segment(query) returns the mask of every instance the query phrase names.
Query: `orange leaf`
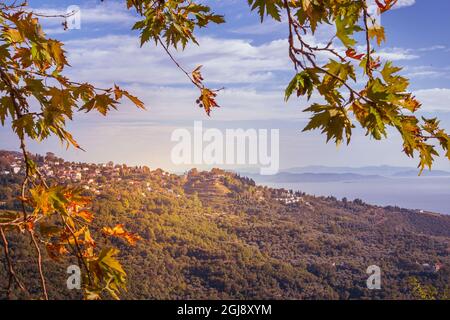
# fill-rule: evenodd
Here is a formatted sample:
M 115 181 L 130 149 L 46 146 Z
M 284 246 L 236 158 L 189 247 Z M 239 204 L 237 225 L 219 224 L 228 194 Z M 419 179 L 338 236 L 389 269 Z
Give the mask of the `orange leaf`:
M 105 227 L 102 229 L 102 233 L 106 236 L 114 236 L 119 238 L 123 238 L 125 240 L 131 245 L 135 245 L 137 241 L 141 240 L 141 237 L 138 236 L 128 232 L 125 230 L 122 224 L 118 224 L 120 225 L 117 225 L 113 228 Z

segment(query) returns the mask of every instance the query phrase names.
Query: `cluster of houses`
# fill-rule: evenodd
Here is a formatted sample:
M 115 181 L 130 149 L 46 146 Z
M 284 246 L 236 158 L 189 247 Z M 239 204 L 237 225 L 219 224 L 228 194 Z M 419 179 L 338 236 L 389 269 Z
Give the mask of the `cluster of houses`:
M 52 153 L 47 153 L 45 157 L 37 156 L 35 160 L 42 175 L 49 179 L 56 179 L 63 183 L 83 183 L 83 188 L 99 194 L 105 183 L 118 182 L 126 179 L 126 183 L 131 185 L 139 183 L 141 179 L 132 179 L 133 176 L 139 177 L 143 173 L 151 171 L 148 167 L 129 167 L 125 165 L 120 165 L 109 162 L 105 164 L 92 164 L 69 162 L 63 160 L 57 157 Z M 3 161 L 0 173 L 4 175 L 15 174 L 19 174 L 24 168 L 22 157 L 18 154 L 12 154 L 3 155 Z M 147 189 L 151 188 L 147 185 Z
M 122 167 L 111 162 L 104 164 L 82 164 L 60 161 L 57 159 L 52 159 L 47 156 L 41 168 L 41 172 L 47 177 L 53 178 L 57 178 L 62 181 L 67 180 L 74 182 L 84 181 L 88 183 L 94 183 L 99 177 L 112 178 L 120 178 L 121 174 L 120 174 Z
M 294 192 L 291 190 L 287 191 L 282 191 L 281 193 L 277 194 L 274 200 L 282 203 L 288 205 L 303 204 L 309 207 L 312 205 L 309 202 L 305 201 L 303 197 L 299 195 L 299 193 Z
M 84 189 L 94 194 L 99 195 L 106 189 L 112 185 L 130 186 L 137 189 L 143 197 L 155 191 L 176 197 L 180 197 L 180 192 L 174 189 L 170 178 L 165 179 L 172 174 L 161 169 L 157 169 L 152 171 L 147 166 L 136 166 L 132 167 L 125 165 L 115 164 L 111 162 L 100 164 L 94 164 L 69 162 L 57 157 L 52 153 L 47 153 L 46 156 L 34 156 L 33 159 L 37 164 L 41 174 L 48 180 L 54 179 L 63 184 L 78 185 Z M 0 151 L 0 175 L 19 174 L 24 171 L 24 167 L 21 154 L 10 152 Z M 0 202 L 0 209 L 7 204 L 5 202 Z
M 2 166 L 2 168 L 0 168 L 0 174 L 6 175 L 13 174 L 18 174 L 21 170 L 22 164 L 21 166 L 22 160 L 22 159 L 20 155 L 16 153 L 11 153 L 8 158 L 9 161 L 8 166 Z

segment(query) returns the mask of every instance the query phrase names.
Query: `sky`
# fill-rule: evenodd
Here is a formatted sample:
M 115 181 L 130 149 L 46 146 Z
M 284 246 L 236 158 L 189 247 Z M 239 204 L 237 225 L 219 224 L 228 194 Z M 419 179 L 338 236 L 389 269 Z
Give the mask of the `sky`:
M 218 101 L 221 106 L 208 117 L 195 103 L 198 92 L 161 49 L 150 42 L 140 49 L 138 34 L 130 30 L 137 18 L 127 10 L 124 0 L 46 1 L 30 0 L 29 5 L 38 13 L 64 13 L 71 4 L 81 8 L 81 29 L 64 31 L 60 19 L 46 19 L 42 22 L 48 35 L 64 42 L 70 66 L 65 73 L 74 81 L 88 81 L 104 88 L 116 83 L 145 101 L 147 111 L 138 110 L 127 102 L 107 116 L 79 113 L 68 127 L 85 151 L 66 149 L 53 139 L 38 144 L 30 141 L 30 149 L 37 153 L 53 152 L 69 160 L 88 162 L 113 162 L 158 167 L 177 172 L 187 168 L 174 165 L 170 157 L 174 143 L 170 140 L 173 130 L 184 127 L 190 129 L 196 120 L 202 120 L 204 127 L 224 129 L 231 128 L 280 129 L 280 164 L 282 169 L 310 165 L 345 166 L 389 165 L 416 167 L 418 160 L 408 158 L 402 153 L 401 139 L 392 131 L 389 140 L 375 141 L 368 139 L 362 130 L 355 130 L 350 146 L 339 146 L 325 143 L 325 138 L 318 132 L 301 133 L 310 115 L 302 111 L 312 103 L 302 99 L 291 99 L 289 103 L 284 103 L 284 89 L 294 74 L 287 52 L 287 27 L 285 22 L 278 23 L 269 19 L 261 25 L 257 12 L 250 12 L 246 0 L 205 0 L 217 13 L 225 15 L 226 24 L 203 29 L 197 34 L 200 46 L 190 45 L 183 51 L 173 51 L 176 57 L 188 71 L 201 64 L 206 83 L 211 87 L 226 88 L 219 93 Z M 400 0 L 398 8 L 384 15 L 381 22 L 386 29 L 388 41 L 380 50 L 380 58 L 393 60 L 396 64 L 404 67 L 402 73 L 411 79 L 411 90 L 423 104 L 423 112 L 419 115 L 440 117 L 444 128 L 450 131 L 450 18 L 450 0 Z M 0 149 L 17 150 L 18 142 L 7 129 L 1 128 Z M 311 41 L 318 43 L 325 42 L 333 30 L 323 26 Z M 450 170 L 450 162 L 443 158 L 436 160 L 436 169 Z

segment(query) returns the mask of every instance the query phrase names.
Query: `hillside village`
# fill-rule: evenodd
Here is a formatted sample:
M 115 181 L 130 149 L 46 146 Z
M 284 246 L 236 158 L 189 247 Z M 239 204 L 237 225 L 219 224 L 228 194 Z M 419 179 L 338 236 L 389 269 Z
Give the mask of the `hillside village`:
M 104 187 L 113 183 L 122 183 L 132 185 L 141 183 L 143 176 L 149 174 L 155 176 L 168 176 L 171 174 L 160 169 L 150 172 L 149 167 L 130 167 L 126 165 L 121 165 L 110 162 L 103 164 L 94 164 L 69 162 L 57 157 L 52 153 L 48 152 L 45 156 L 35 155 L 32 156 L 38 167 L 41 174 L 46 178 L 50 180 L 54 179 L 63 184 L 74 184 L 79 185 L 95 194 L 100 194 Z M 20 153 L 5 151 L 0 151 L 0 175 L 23 174 L 24 168 L 22 155 Z M 149 185 L 146 185 L 148 191 L 152 190 Z
M 96 195 L 101 194 L 105 187 L 114 184 L 125 184 L 138 187 L 142 187 L 144 191 L 150 192 L 156 187 L 160 191 L 172 194 L 176 192 L 161 180 L 166 177 L 175 179 L 180 178 L 183 185 L 183 191 L 188 194 L 198 193 L 205 199 L 221 196 L 225 196 L 232 191 L 226 186 L 230 186 L 230 174 L 220 169 L 213 169 L 209 172 L 199 172 L 193 169 L 180 176 L 167 172 L 161 169 L 152 170 L 146 166 L 128 166 L 124 164 L 115 164 L 111 161 L 107 163 L 94 164 L 70 162 L 58 157 L 49 151 L 45 156 L 37 155 L 32 156 L 43 176 L 51 180 L 57 180 L 58 183 L 78 185 Z M 0 175 L 20 175 L 24 173 L 23 157 L 19 152 L 0 151 Z M 271 189 L 270 194 L 255 190 L 255 197 L 262 201 L 267 197 L 287 205 L 293 205 L 301 203 L 310 206 L 308 202 L 304 200 L 300 193 L 289 190 L 280 189 L 280 190 Z M 156 186 L 147 180 L 147 177 L 154 181 L 161 181 L 162 183 Z M 251 179 L 241 178 L 246 182 L 254 186 L 255 184 Z

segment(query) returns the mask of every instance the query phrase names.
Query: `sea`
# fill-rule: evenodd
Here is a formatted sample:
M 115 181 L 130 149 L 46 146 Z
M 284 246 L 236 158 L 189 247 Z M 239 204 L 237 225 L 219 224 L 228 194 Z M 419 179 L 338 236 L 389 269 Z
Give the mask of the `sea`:
M 269 187 L 291 189 L 297 191 L 301 191 L 311 195 L 322 196 L 333 196 L 339 199 L 346 198 L 349 200 L 360 199 L 367 203 L 382 206 L 396 206 L 409 209 L 415 209 L 444 214 L 450 214 L 450 177 L 404 177 L 400 178 L 371 179 L 354 181 L 324 182 L 281 183 L 260 183 Z

